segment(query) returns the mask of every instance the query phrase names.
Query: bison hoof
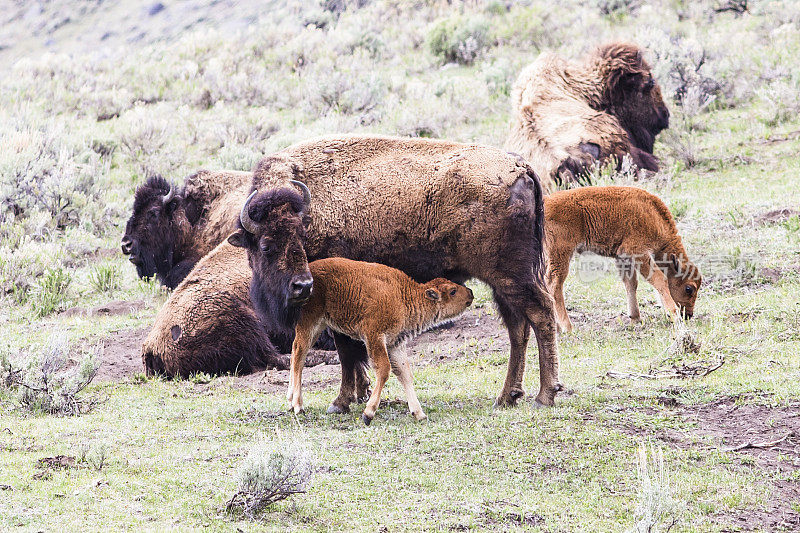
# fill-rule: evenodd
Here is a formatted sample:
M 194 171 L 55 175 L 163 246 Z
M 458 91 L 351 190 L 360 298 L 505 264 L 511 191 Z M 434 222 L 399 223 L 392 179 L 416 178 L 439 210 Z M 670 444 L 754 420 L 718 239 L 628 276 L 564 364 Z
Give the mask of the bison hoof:
M 346 414 L 350 412 L 350 408 L 347 406 L 341 406 L 336 404 L 332 404 L 328 407 L 327 412 L 329 414 Z
M 423 421 L 427 421 L 428 419 L 427 415 L 423 412 L 418 412 L 420 413 L 412 413 L 412 414 L 416 420 L 421 422 Z
M 373 417 L 369 417 L 368 415 L 364 414 L 362 414 L 362 420 L 366 426 L 369 426 L 371 423 L 373 419 Z
M 524 390 L 518 389 L 513 389 L 509 391 L 502 393 L 496 400 L 494 406 L 496 408 L 515 407 L 517 404 L 519 399 L 523 397 L 525 393 Z

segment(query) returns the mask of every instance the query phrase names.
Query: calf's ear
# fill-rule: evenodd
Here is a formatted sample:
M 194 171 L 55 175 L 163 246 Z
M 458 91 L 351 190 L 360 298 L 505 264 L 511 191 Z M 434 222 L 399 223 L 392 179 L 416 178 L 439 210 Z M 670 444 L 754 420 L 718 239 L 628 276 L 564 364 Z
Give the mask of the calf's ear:
M 428 288 L 425 292 L 426 297 L 431 300 L 434 301 L 438 301 L 441 299 L 441 295 L 438 290 L 432 288 Z
M 245 248 L 246 244 L 244 238 L 244 231 L 240 229 L 230 235 L 227 240 L 229 244 L 238 247 Z

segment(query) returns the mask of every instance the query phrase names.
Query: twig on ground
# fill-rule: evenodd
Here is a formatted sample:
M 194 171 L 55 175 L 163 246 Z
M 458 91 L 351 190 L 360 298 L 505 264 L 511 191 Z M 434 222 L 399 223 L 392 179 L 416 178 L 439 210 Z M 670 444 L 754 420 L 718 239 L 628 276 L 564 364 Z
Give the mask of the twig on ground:
M 729 452 L 738 451 L 745 449 L 751 448 L 762 449 L 767 449 L 776 446 L 784 441 L 790 437 L 794 435 L 794 432 L 789 432 L 783 437 L 773 441 L 763 442 L 758 443 L 754 442 L 748 442 L 734 447 L 726 448 L 721 448 L 721 451 Z

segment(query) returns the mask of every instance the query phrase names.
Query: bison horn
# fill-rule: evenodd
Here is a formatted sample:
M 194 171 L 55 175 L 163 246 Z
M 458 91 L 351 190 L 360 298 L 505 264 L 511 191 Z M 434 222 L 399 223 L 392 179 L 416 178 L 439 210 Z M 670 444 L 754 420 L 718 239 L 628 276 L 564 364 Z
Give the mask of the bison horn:
M 170 188 L 168 192 L 162 199 L 162 204 L 166 206 L 174 197 L 175 194 L 174 187 L 170 186 Z
M 257 190 L 254 190 L 249 196 L 246 200 L 241 210 L 239 219 L 242 226 L 246 231 L 252 234 L 256 234 L 259 228 L 258 224 L 251 219 L 249 215 L 249 205 L 252 199 L 258 192 Z
M 307 186 L 303 182 L 295 180 L 288 180 L 294 185 L 295 185 L 301 189 L 303 193 L 303 198 L 306 206 L 310 206 L 311 198 L 310 192 Z

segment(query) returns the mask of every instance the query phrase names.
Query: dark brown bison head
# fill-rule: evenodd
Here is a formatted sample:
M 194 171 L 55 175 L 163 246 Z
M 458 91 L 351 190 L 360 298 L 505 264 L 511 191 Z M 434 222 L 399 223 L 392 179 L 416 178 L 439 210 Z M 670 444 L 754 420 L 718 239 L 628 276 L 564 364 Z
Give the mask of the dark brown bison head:
M 271 331 L 293 328 L 303 303 L 310 298 L 313 284 L 304 247 L 308 221 L 307 211 L 310 200 L 310 194 L 306 186 L 300 182 L 292 180 L 303 192 L 302 197 L 297 191 L 287 188 L 274 189 L 260 193 L 253 191 L 242 208 L 236 231 L 228 239 L 230 244 L 247 249 L 250 266 L 253 272 L 250 293 L 255 309 Z
M 127 222 L 125 232 L 121 244 L 122 251 L 136 267 L 139 278 L 158 276 L 163 283 L 173 288 L 175 284 L 169 283 L 169 274 L 175 264 L 175 245 L 181 238 L 181 228 L 175 219 L 176 211 L 182 200 L 180 193 L 168 182 L 160 176 L 152 176 L 136 190 L 134 202 L 133 213 Z
M 600 47 L 593 53 L 593 60 L 602 80 L 602 101 L 601 106 L 604 110 L 617 117 L 635 147 L 652 155 L 654 141 L 657 134 L 669 126 L 669 112 L 663 100 L 660 87 L 653 78 L 650 65 L 644 60 L 642 51 L 638 46 L 627 43 L 612 43 Z

